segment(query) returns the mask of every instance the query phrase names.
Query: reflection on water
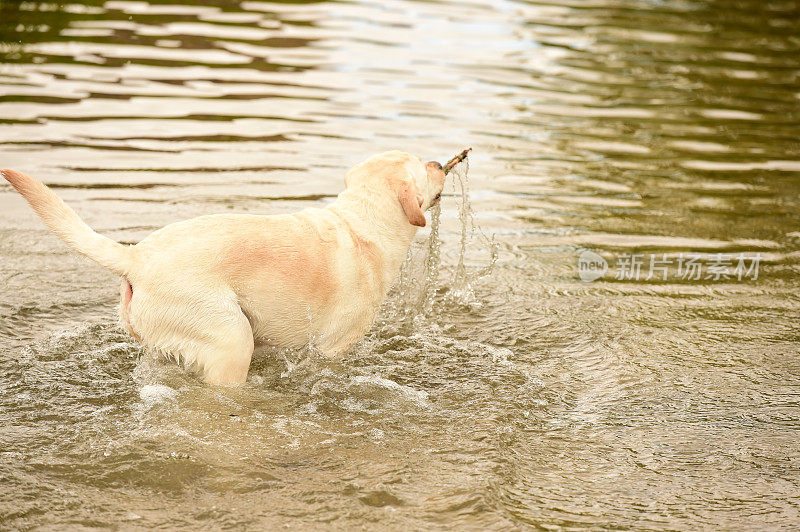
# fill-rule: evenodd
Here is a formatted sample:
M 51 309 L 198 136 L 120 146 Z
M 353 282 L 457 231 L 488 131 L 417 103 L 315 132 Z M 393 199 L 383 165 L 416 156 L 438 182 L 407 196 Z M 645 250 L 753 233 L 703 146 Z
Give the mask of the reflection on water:
M 287 212 L 332 201 L 348 167 L 374 152 L 398 147 L 438 161 L 472 145 L 470 188 L 474 220 L 497 244 L 497 262 L 489 275 L 470 281 L 470 298 L 456 298 L 461 236 L 457 187 L 445 188 L 438 249 L 420 236 L 406 280 L 396 289 L 368 337 L 341 361 L 323 361 L 306 352 L 258 352 L 246 388 L 235 390 L 210 389 L 177 368 L 150 360 L 114 326 L 115 278 L 57 243 L 8 186 L 0 186 L 0 482 L 0 522 L 9 527 L 302 527 L 434 528 L 449 524 L 474 528 L 790 528 L 798 519 L 800 383 L 797 280 L 800 252 L 800 4 L 796 1 L 617 0 L 424 2 L 420 1 L 166 3 L 116 0 L 67 4 L 0 0 L 0 166 L 21 169 L 53 185 L 93 227 L 121 241 L 134 242 L 166 223 L 209 212 Z M 761 253 L 758 280 L 601 279 L 586 284 L 577 278 L 577 257 L 586 248 L 603 256 Z M 492 245 L 477 232 L 467 246 L 463 264 L 471 275 L 487 264 Z

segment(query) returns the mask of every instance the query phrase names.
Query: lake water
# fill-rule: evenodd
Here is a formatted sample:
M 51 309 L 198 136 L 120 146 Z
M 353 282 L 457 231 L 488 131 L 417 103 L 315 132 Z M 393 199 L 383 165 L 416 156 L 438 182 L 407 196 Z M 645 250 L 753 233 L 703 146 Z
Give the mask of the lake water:
M 0 184 L 0 528 L 49 530 L 155 527 L 174 529 L 264 528 L 469 529 L 797 529 L 800 517 L 800 3 L 794 0 L 666 0 L 261 2 L 165 3 L 116 0 L 65 4 L 2 0 L 0 12 L 0 166 L 21 170 L 47 182 L 97 230 L 122 242 L 135 242 L 167 223 L 214 212 L 282 213 L 328 203 L 341 190 L 346 169 L 375 152 L 398 148 L 441 162 L 471 145 L 468 210 L 456 178 L 444 189 L 438 249 L 421 230 L 403 277 L 368 336 L 341 361 L 322 361 L 312 352 L 257 351 L 246 387 L 210 388 L 173 365 L 152 360 L 116 325 L 117 279 L 57 241 L 9 186 Z

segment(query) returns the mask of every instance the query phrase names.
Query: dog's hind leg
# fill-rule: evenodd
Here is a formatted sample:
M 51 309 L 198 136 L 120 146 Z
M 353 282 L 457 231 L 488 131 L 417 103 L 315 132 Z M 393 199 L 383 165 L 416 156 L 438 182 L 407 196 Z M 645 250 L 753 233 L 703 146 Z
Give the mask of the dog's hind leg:
M 248 320 L 241 310 L 237 308 L 236 312 L 229 314 L 219 323 L 213 325 L 213 332 L 207 335 L 212 337 L 206 339 L 202 342 L 194 342 L 191 348 L 194 352 L 185 354 L 186 358 L 192 358 L 203 373 L 205 381 L 211 384 L 236 384 L 245 382 L 251 361 L 254 348 L 254 341 L 252 328 Z
M 200 371 L 207 382 L 213 384 L 245 383 L 254 347 L 253 332 L 249 321 L 240 308 L 234 294 L 214 294 L 213 298 L 198 297 L 197 293 L 168 289 L 162 284 L 157 291 L 149 287 L 133 287 L 129 313 L 125 315 L 132 325 L 131 329 L 141 337 L 142 343 L 183 363 L 187 367 Z M 127 293 L 123 285 L 123 307 Z
M 214 313 L 216 319 L 210 323 L 202 336 L 184 347 L 181 354 L 182 358 L 196 367 L 201 371 L 206 382 L 210 384 L 236 384 L 245 382 L 253 353 L 253 331 L 247 318 L 238 307 L 232 313 L 228 308 L 226 314 Z

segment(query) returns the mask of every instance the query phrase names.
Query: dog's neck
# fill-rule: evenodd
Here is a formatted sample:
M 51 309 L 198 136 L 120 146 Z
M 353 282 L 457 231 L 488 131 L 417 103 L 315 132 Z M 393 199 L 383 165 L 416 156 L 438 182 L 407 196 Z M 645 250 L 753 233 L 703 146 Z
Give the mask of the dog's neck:
M 408 249 L 418 228 L 410 224 L 400 205 L 382 193 L 366 194 L 359 194 L 346 190 L 339 194 L 336 201 L 328 208 L 352 222 L 353 228 L 362 238 L 373 243 L 382 251 L 387 262 L 387 273 L 391 276 L 393 281 L 406 257 Z

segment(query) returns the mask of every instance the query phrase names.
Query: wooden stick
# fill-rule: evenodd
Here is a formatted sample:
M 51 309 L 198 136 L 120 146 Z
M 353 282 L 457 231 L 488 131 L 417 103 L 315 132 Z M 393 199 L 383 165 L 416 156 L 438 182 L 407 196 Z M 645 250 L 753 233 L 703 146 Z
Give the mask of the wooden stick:
M 467 158 L 468 154 L 472 148 L 467 148 L 461 152 L 461 153 L 454 157 L 443 166 L 443 170 L 445 175 L 446 175 L 458 164 Z

